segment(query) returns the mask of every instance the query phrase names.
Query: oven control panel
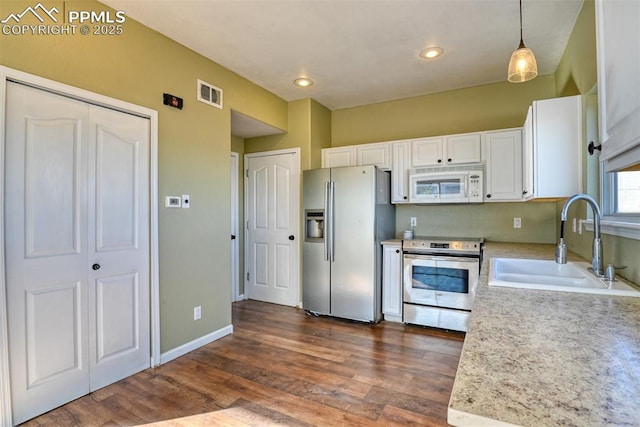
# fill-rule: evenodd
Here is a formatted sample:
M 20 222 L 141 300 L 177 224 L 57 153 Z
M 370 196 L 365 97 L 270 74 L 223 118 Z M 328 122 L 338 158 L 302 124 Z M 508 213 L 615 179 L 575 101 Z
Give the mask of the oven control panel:
M 418 252 L 422 253 L 437 252 L 450 252 L 479 253 L 481 249 L 482 240 L 447 240 L 445 241 L 417 239 L 412 240 L 403 240 L 403 250 L 410 252 Z

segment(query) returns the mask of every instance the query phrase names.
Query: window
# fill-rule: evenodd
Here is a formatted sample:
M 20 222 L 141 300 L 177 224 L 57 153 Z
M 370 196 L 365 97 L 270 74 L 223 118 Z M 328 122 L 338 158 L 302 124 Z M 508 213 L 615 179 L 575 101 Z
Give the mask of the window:
M 622 215 L 631 214 L 640 214 L 640 171 L 631 171 L 629 172 L 621 172 L 615 173 L 614 188 L 614 198 L 615 200 L 613 213 Z
M 603 217 L 601 223 L 603 233 L 626 237 L 636 239 L 640 239 L 640 171 L 631 171 L 606 173 L 602 167 L 601 171 L 602 175 L 602 205 Z M 591 230 L 592 224 L 588 223 L 586 226 L 588 230 Z

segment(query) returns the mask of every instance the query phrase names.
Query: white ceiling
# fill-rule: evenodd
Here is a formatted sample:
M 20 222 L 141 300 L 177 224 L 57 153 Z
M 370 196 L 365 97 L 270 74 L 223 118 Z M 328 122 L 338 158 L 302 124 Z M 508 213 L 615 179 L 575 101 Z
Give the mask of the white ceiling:
M 125 13 L 130 17 L 186 46 L 288 101 L 311 97 L 332 110 L 504 81 L 510 55 L 519 43 L 519 0 L 100 0 L 106 4 Z M 536 54 L 540 75 L 554 73 L 584 0 L 523 0 L 523 40 Z M 428 61 L 418 58 L 419 51 L 433 45 L 444 48 L 443 57 Z M 306 89 L 295 87 L 292 81 L 301 76 L 312 78 L 316 84 Z

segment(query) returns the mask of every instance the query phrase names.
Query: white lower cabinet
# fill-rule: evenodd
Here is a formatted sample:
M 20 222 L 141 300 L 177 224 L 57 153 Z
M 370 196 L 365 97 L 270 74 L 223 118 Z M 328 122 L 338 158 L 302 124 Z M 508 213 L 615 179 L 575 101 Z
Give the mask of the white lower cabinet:
M 484 202 L 523 201 L 522 172 L 522 128 L 504 130 L 486 132 L 484 141 L 485 179 L 485 189 Z
M 383 253 L 382 308 L 384 319 L 388 321 L 402 322 L 402 256 L 401 241 L 392 241 L 394 242 L 383 243 Z

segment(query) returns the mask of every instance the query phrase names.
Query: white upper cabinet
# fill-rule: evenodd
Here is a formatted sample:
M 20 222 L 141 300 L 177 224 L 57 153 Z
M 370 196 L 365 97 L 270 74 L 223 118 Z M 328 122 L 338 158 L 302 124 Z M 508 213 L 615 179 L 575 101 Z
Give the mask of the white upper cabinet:
M 522 177 L 522 128 L 505 130 L 486 132 L 483 144 L 485 164 L 485 202 L 523 201 Z
M 322 167 L 326 168 L 348 166 L 354 166 L 375 165 L 384 170 L 391 170 L 391 164 L 390 143 L 373 143 L 371 144 L 366 144 L 349 146 L 332 148 L 322 150 Z
M 413 140 L 411 142 L 411 163 L 412 167 L 430 166 L 442 164 L 444 139 L 443 137 L 434 137 L 430 138 L 424 138 Z
M 640 20 L 640 1 L 635 0 L 631 1 L 596 0 L 596 16 L 598 63 L 598 94 L 600 117 L 599 130 L 603 148 L 600 159 L 605 161 L 607 171 L 621 170 L 640 162 L 640 34 L 638 30 L 638 24 Z
M 391 185 L 392 203 L 409 203 L 409 180 L 408 176 L 411 163 L 411 141 L 399 141 L 391 143 L 392 153 L 392 166 Z
M 447 165 L 470 163 L 477 163 L 481 161 L 481 133 L 471 133 L 465 134 L 416 139 L 412 141 L 411 155 L 412 167 Z
M 566 97 L 535 101 L 529 111 L 523 131 L 524 139 L 523 163 L 524 199 L 543 198 L 565 198 L 582 191 L 582 154 L 584 145 L 582 141 L 582 109 L 580 96 Z
M 479 163 L 481 160 L 481 133 L 468 133 L 470 134 L 454 135 L 445 137 L 444 151 L 445 157 L 442 163 L 449 164 Z
M 360 166 L 369 165 L 375 165 L 384 170 L 389 170 L 391 167 L 390 144 L 386 143 L 374 143 L 370 144 L 367 144 L 356 146 L 356 165 Z
M 350 146 L 348 147 L 342 147 L 326 149 L 322 149 L 322 168 L 327 168 L 349 166 L 356 166 L 356 152 L 354 147 Z

